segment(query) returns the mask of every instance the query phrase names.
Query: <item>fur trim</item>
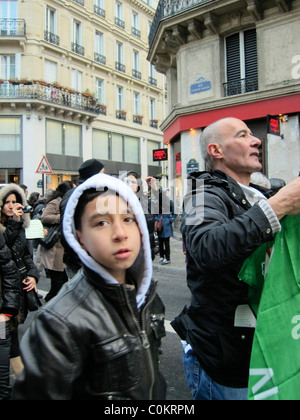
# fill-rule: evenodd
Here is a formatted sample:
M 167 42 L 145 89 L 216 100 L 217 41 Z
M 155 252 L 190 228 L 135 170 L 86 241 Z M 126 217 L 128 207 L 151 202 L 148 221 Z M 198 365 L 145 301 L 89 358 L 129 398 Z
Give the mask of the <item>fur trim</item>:
M 22 205 L 25 206 L 27 205 L 26 197 L 25 196 L 24 191 L 19 185 L 13 184 L 9 184 L 0 189 L 0 211 L 2 211 L 3 203 L 4 198 L 8 196 L 10 192 L 16 191 L 21 197 L 22 199 Z M 30 223 L 30 215 L 25 213 L 22 217 L 24 221 L 23 223 L 23 227 L 24 229 L 28 228 L 28 227 Z M 0 225 L 0 230 L 1 232 L 5 231 L 5 227 L 2 225 Z

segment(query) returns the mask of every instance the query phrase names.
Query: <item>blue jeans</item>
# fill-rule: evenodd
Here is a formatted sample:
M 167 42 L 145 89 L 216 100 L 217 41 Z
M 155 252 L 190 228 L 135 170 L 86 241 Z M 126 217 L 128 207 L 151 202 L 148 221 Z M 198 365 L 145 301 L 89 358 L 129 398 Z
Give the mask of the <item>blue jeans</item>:
M 247 400 L 248 396 L 248 388 L 231 388 L 220 385 L 211 379 L 206 373 L 200 365 L 191 347 L 187 343 L 183 342 L 184 351 L 183 352 L 183 364 L 187 383 L 192 393 L 194 400 Z

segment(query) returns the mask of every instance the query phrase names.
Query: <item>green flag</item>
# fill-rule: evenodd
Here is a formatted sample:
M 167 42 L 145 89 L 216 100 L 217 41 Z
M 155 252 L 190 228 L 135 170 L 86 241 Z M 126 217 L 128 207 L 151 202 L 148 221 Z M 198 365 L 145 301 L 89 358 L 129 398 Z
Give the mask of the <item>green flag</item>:
M 266 269 L 265 264 L 268 246 L 262 246 L 246 261 L 239 275 L 240 279 L 248 283 L 250 287 L 249 292 L 250 305 L 257 316 L 257 324 L 253 344 L 250 367 L 248 399 L 253 400 L 300 400 L 300 216 L 288 216 L 282 222 L 282 231 L 276 235 L 269 264 Z

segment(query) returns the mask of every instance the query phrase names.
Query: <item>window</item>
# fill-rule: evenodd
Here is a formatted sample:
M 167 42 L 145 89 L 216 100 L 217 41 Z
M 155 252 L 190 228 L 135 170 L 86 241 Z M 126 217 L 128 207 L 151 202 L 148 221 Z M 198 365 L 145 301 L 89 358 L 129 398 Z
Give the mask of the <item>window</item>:
M 100 32 L 96 31 L 95 34 L 95 61 L 105 65 L 106 63 L 105 53 L 104 46 L 104 34 Z
M 82 72 L 78 71 L 79 70 L 72 69 L 72 89 L 74 89 L 76 91 L 81 92 L 82 90 Z
M 157 81 L 156 70 L 153 64 L 149 63 L 149 83 L 154 86 L 157 86 Z
M 141 97 L 140 93 L 134 92 L 133 95 L 133 114 L 136 115 L 140 115 L 141 113 Z
M 161 164 L 161 162 L 153 162 L 153 150 L 156 150 L 161 148 L 161 143 L 149 140 L 148 139 L 147 146 L 147 153 L 148 165 L 151 166 L 160 166 Z
M 137 51 L 133 50 L 133 77 L 135 77 L 139 79 L 141 79 L 140 64 L 140 53 Z
M 96 94 L 96 98 L 97 98 L 99 103 L 101 104 L 105 104 L 105 81 L 102 79 L 96 78 L 96 90 L 95 88 Z
M 52 83 L 58 80 L 57 75 L 57 64 L 48 60 L 45 60 L 45 79 L 47 82 Z
M 139 164 L 140 162 L 140 149 L 139 145 L 140 143 L 139 138 L 131 137 L 126 135 L 125 140 L 125 162 Z
M 120 27 L 120 28 L 125 29 L 125 24 L 123 14 L 123 5 L 121 2 L 117 1 L 115 3 L 115 24 Z
M 47 120 L 46 125 L 47 152 L 47 153 L 72 156 L 78 157 L 82 157 L 81 144 L 81 126 L 70 124 Z
M 117 41 L 116 44 L 116 70 L 118 70 L 122 72 L 125 72 L 124 57 L 124 45 L 121 43 Z
M 226 38 L 226 71 L 225 96 L 229 96 L 246 93 L 258 90 L 258 70 L 257 47 L 257 41 L 256 30 L 254 29 L 232 35 Z
M 112 161 L 123 162 L 123 136 L 120 134 L 112 133 L 111 138 L 111 159 Z
M 98 159 L 109 160 L 109 150 L 110 152 L 109 143 L 109 134 L 106 132 L 101 131 L 96 129 L 93 129 L 93 156 Z
M 21 145 L 21 118 L 12 118 L 0 117 L 0 151 L 13 151 L 13 152 L 22 150 Z
M 59 45 L 59 38 L 57 35 L 57 14 L 56 10 L 51 8 L 47 6 L 46 8 L 45 25 L 45 40 L 56 45 Z
M 139 14 L 134 11 L 132 11 L 132 34 L 138 37 L 141 37 L 141 34 L 139 22 Z
M 8 0 L 10 1 L 1 0 L 0 3 L 0 18 L 10 19 L 14 19 L 18 18 L 18 2 L 16 1 Z
M 83 55 L 84 55 L 84 49 L 82 45 L 82 23 L 74 19 L 73 18 L 72 38 L 72 51 L 78 54 Z
M 7 79 L 5 80 L 14 79 L 16 76 L 16 59 L 15 55 L 0 55 L 0 75 L 2 79 Z
M 119 110 L 124 110 L 124 88 L 120 86 L 117 86 L 117 90 L 116 105 L 116 109 Z
M 106 14 L 104 8 L 104 0 L 95 0 L 94 7 L 94 11 L 95 13 L 103 18 L 105 18 Z

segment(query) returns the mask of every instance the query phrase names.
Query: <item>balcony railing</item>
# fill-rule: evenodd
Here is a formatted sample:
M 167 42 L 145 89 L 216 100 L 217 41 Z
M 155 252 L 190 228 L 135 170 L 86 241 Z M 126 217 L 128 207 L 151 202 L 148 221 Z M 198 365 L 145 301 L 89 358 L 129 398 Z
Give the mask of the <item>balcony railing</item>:
M 243 94 L 253 92 L 258 90 L 258 79 L 254 77 L 255 78 L 252 78 L 242 79 L 226 83 L 224 83 L 224 96 L 226 97 Z
M 26 34 L 26 23 L 24 19 L 13 19 L 1 18 L 0 21 L 0 36 L 25 36 Z
M 155 37 L 161 21 L 166 18 L 168 18 L 177 15 L 186 11 L 186 10 L 201 6 L 205 4 L 213 2 L 217 0 L 160 0 L 154 18 L 151 28 L 149 36 L 149 45 L 151 49 L 151 47 Z
M 85 51 L 84 47 L 76 43 L 72 42 L 71 44 L 71 48 L 72 52 L 76 53 L 80 55 L 84 56 L 85 52 Z
M 95 61 L 104 65 L 106 65 L 106 57 L 96 52 L 94 54 L 94 59 Z
M 58 46 L 59 46 L 60 39 L 59 36 L 46 30 L 44 32 L 44 38 L 46 41 Z
M 105 10 L 100 7 L 96 5 L 94 5 L 94 13 L 102 17 L 103 18 L 107 17 L 106 16 L 106 14 Z
M 88 94 L 77 92 L 73 90 L 64 88 L 58 85 L 40 81 L 32 81 L 0 80 L 0 99 L 6 98 L 10 99 L 24 99 L 27 101 L 30 99 L 37 99 L 51 103 L 55 103 L 64 106 L 81 109 L 87 111 L 97 114 L 106 114 L 106 106 L 104 111 L 103 105 L 100 105 L 94 97 Z

